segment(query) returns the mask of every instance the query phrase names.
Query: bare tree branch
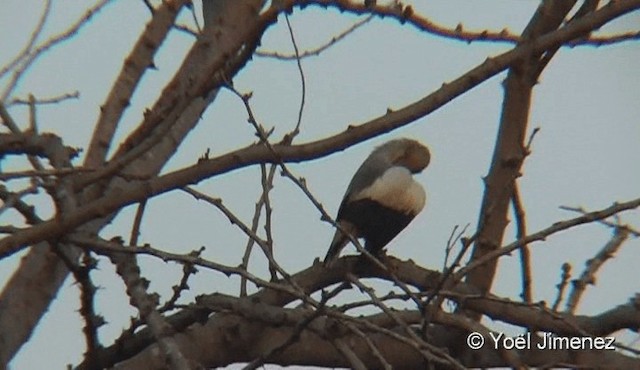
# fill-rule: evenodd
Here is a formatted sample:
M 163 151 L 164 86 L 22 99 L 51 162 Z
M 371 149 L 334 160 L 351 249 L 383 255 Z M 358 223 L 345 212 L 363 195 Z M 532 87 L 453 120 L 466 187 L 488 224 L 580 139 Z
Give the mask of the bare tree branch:
M 578 279 L 572 281 L 572 290 L 567 299 L 566 308 L 566 312 L 575 313 L 579 302 L 588 285 L 595 285 L 596 281 L 596 275 L 598 271 L 604 264 L 608 260 L 614 257 L 615 254 L 622 245 L 627 239 L 629 235 L 629 231 L 624 228 L 616 228 L 612 237 L 598 253 L 592 258 L 587 261 L 586 268 Z
M 597 27 L 623 14 L 640 8 L 640 0 L 626 0 L 604 8 L 559 30 L 538 38 L 535 43 L 528 43 L 502 55 L 486 61 L 459 78 L 417 102 L 397 111 L 388 113 L 363 125 L 351 127 L 348 131 L 325 139 L 302 145 L 285 146 L 276 144 L 272 146 L 278 156 L 274 157 L 269 148 L 253 145 L 214 159 L 204 160 L 193 166 L 147 181 L 135 185 L 122 194 L 93 201 L 73 212 L 64 221 L 52 220 L 25 231 L 0 240 L 0 256 L 11 254 L 29 244 L 45 238 L 54 237 L 91 219 L 104 216 L 126 205 L 215 175 L 219 175 L 239 168 L 258 163 L 297 162 L 317 158 L 343 149 L 354 144 L 410 123 L 442 106 L 454 98 L 504 69 L 516 60 L 531 53 L 539 52 L 582 34 L 593 27 Z M 92 182 L 110 174 L 131 160 L 129 152 L 122 156 L 122 161 L 106 167 L 87 180 Z M 137 156 L 148 149 L 142 144 L 131 154 Z M 267 11 L 262 15 L 268 20 L 275 15 Z M 76 186 L 86 186 L 82 182 Z M 140 131 L 135 136 L 143 135 Z
M 620 338 L 640 330 L 640 295 L 628 291 L 629 301 L 599 304 L 597 313 L 580 313 L 577 307 L 588 286 L 601 276 L 602 267 L 631 236 L 638 236 L 637 225 L 621 223 L 621 213 L 640 209 L 640 199 L 633 199 L 594 211 L 566 208 L 579 213 L 530 233 L 533 198 L 528 183 L 518 181 L 538 127 L 526 138 L 534 86 L 555 55 L 565 46 L 609 44 L 638 39 L 638 31 L 629 27 L 614 35 L 598 29 L 640 8 L 640 0 L 565 2 L 543 0 L 520 37 L 506 30 L 471 31 L 463 23 L 453 28 L 416 11 L 399 0 L 202 0 L 204 29 L 190 0 L 142 1 L 133 6 L 146 7 L 137 38 L 116 74 L 97 115 L 85 162 L 77 166 L 72 161 L 81 151 L 64 143 L 79 141 L 63 131 L 45 132 L 59 121 L 48 112 L 66 110 L 70 104 L 48 105 L 76 97 L 73 93 L 54 95 L 74 88 L 53 88 L 52 98 L 32 89 L 30 69 L 43 55 L 78 33 L 109 0 L 95 0 L 81 17 L 47 41 L 41 41 L 54 8 L 49 0 L 33 30 L 26 30 L 26 44 L 0 68 L 0 80 L 4 81 L 0 112 L 4 133 L 0 133 L 0 157 L 8 168 L 0 168 L 0 258 L 16 266 L 0 295 L 0 369 L 23 360 L 15 354 L 29 339 L 71 272 L 78 287 L 80 317 L 87 349 L 78 369 L 214 368 L 243 362 L 249 370 L 268 364 L 385 369 L 510 367 L 639 368 L 639 349 Z M 281 228 L 282 191 L 274 177 L 277 170 L 322 220 L 340 229 L 325 209 L 316 177 L 296 174 L 291 163 L 304 163 L 331 155 L 417 122 L 503 71 L 507 71 L 501 120 L 475 232 L 455 226 L 446 245 L 442 272 L 388 255 L 373 257 L 353 235 L 350 239 L 361 256 L 345 256 L 328 268 L 315 259 L 311 266 L 296 266 L 298 273 L 284 268 L 292 261 L 275 257 L 302 245 L 287 246 L 281 230 L 298 231 L 297 219 Z M 428 89 L 396 110 L 381 105 L 378 117 L 356 124 L 342 122 L 342 128 L 312 127 L 306 124 L 307 105 L 318 96 L 306 84 L 317 81 L 310 70 L 321 58 L 302 60 L 329 49 L 376 17 L 394 20 L 410 32 L 469 43 L 476 41 L 513 44 L 512 49 L 487 59 L 436 90 Z M 239 228 L 247 239 L 245 250 L 235 250 L 237 262 L 228 263 L 184 232 L 181 245 L 169 246 L 151 237 L 148 244 L 139 243 L 144 218 L 146 235 L 155 231 L 148 200 L 178 189 L 208 203 Z M 554 304 L 536 303 L 532 287 L 544 270 L 530 263 L 529 249 L 545 247 L 539 242 L 564 230 L 571 236 L 580 224 L 594 230 L 600 222 L 614 231 L 611 239 L 588 263 L 567 294 L 572 266 L 564 264 Z M 246 85 L 246 69 L 262 41 L 288 30 L 293 55 L 268 54 L 280 66 L 298 69 L 301 95 L 286 100 L 297 115 L 290 124 L 257 113 L 251 93 L 233 86 Z M 209 121 L 217 99 L 229 91 L 241 99 L 250 125 L 245 147 L 220 147 L 216 136 L 201 156 L 185 166 L 183 154 L 189 152 L 187 136 Z M 346 30 L 336 30 L 332 39 L 305 53 L 300 42 L 310 29 L 293 30 L 291 14 L 310 5 L 323 14 L 325 7 L 363 17 Z M 242 194 L 243 200 L 257 199 L 251 216 L 226 207 L 233 199 L 217 197 L 196 188 L 196 184 L 234 171 L 254 166 L 256 194 Z M 113 343 L 101 343 L 104 320 L 96 294 L 102 278 L 125 282 L 121 293 L 139 313 L 138 317 L 121 316 L 115 324 L 128 326 Z M 129 101 L 147 89 L 146 71 L 155 68 L 154 57 L 165 54 L 164 39 L 172 51 L 176 40 L 186 51 L 173 71 L 160 71 L 165 85 L 154 90 L 159 97 L 135 115 L 141 117 L 128 132 L 122 132 Z M 516 251 L 521 254 L 522 298 L 492 294 L 493 279 L 502 257 Z M 583 340 L 612 339 L 612 351 L 580 349 L 541 350 L 535 346 L 550 336 L 575 337 Z M 137 259 L 177 273 L 176 277 L 153 280 L 167 296 L 150 293 Z M 524 330 L 533 347 L 521 349 L 493 345 L 493 335 L 516 335 Z M 505 242 L 510 205 L 515 218 L 515 240 Z M 481 349 L 471 350 L 469 335 L 481 334 L 488 341 Z M 120 238 L 104 239 L 112 222 L 117 234 L 129 235 L 128 246 Z M 98 264 L 111 261 L 116 269 L 96 272 Z M 189 290 L 197 271 L 198 285 L 195 299 Z M 214 122 L 225 131 L 234 122 Z M 124 208 L 137 204 L 135 216 Z M 255 243 L 263 253 L 251 255 Z M 370 116 L 377 108 L 364 106 Z M 296 66 L 281 62 L 295 58 Z M 307 142 L 293 142 L 304 134 Z M 260 96 L 278 95 L 276 89 Z M 471 261 L 463 262 L 473 247 Z M 282 81 L 295 88 L 295 80 Z M 122 220 L 132 229 L 121 229 Z

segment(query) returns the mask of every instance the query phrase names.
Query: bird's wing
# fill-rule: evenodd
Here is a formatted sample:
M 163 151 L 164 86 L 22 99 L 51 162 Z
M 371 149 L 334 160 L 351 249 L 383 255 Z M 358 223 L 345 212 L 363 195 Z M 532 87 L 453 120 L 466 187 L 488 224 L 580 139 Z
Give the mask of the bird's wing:
M 336 221 L 344 231 L 357 238 L 359 233 L 355 225 L 343 219 L 346 208 L 353 197 L 369 186 L 374 183 L 377 178 L 381 176 L 389 166 L 388 162 L 375 157 L 370 156 L 359 168 L 354 175 L 349 185 L 341 203 L 336 217 Z M 348 244 L 349 240 L 348 236 L 344 235 L 340 229 L 337 229 L 325 258 L 325 265 L 327 265 L 337 258 L 341 250 Z
M 377 155 L 371 155 L 363 162 L 354 175 L 348 187 L 341 206 L 341 209 L 347 201 L 360 192 L 373 184 L 377 180 L 384 175 L 384 174 L 389 168 L 393 166 L 385 157 Z

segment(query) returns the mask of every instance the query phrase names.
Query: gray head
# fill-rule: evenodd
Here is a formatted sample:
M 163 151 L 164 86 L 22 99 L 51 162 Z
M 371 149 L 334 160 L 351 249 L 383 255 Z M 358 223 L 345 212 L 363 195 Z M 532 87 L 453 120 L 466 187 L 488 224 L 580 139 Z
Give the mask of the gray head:
M 430 163 L 430 153 L 427 147 L 415 140 L 404 138 L 389 141 L 375 148 L 356 172 L 347 190 L 346 195 L 353 195 L 357 193 L 373 183 L 376 179 L 383 175 L 386 170 L 394 166 L 403 166 L 413 173 L 419 173 Z
M 406 138 L 402 138 L 390 141 L 378 147 L 372 152 L 367 161 L 377 161 L 385 163 L 389 166 L 402 166 L 408 169 L 413 173 L 419 173 L 427 167 L 430 161 L 430 153 L 428 148 L 416 140 Z

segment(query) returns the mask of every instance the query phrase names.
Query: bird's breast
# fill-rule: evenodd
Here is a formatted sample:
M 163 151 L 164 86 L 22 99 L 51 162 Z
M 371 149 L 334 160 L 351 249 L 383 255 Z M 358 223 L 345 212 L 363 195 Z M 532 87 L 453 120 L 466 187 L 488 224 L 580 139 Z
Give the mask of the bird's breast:
M 384 206 L 400 212 L 415 215 L 423 209 L 426 201 L 426 194 L 422 186 L 414 180 L 409 170 L 404 167 L 394 166 L 385 171 L 382 176 L 375 180 L 372 184 L 353 195 L 350 200 L 351 201 L 366 199 L 374 200 Z

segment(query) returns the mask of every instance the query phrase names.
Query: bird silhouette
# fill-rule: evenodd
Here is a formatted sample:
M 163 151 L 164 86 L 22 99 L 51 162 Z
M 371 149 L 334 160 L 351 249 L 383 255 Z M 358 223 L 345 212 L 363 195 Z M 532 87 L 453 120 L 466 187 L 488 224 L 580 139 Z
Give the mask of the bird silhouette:
M 422 186 L 414 180 L 412 175 L 421 172 L 430 163 L 430 153 L 427 147 L 415 140 L 404 138 L 389 141 L 374 149 L 355 173 L 348 187 L 338 211 L 336 221 L 342 230 L 355 238 L 364 238 L 366 251 L 378 256 L 383 248 L 408 225 L 423 208 L 426 202 L 426 194 Z M 338 257 L 340 252 L 349 243 L 349 237 L 338 228 L 334 236 L 324 261 L 324 265 L 330 265 Z

